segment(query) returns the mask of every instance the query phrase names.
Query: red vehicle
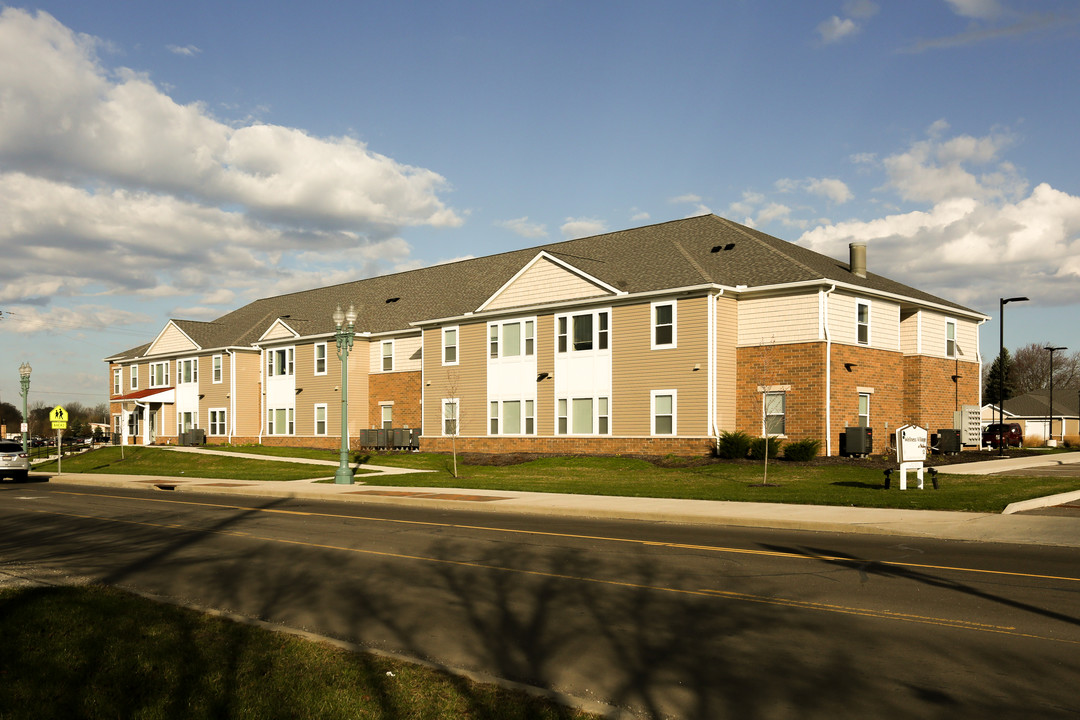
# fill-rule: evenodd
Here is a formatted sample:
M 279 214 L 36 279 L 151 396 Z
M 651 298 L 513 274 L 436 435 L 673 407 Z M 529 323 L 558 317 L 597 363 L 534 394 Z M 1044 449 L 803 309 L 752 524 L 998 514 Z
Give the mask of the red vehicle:
M 1006 447 L 1023 447 L 1023 433 L 1019 423 L 992 423 L 986 427 L 982 435 L 982 445 L 997 448 L 1002 444 Z

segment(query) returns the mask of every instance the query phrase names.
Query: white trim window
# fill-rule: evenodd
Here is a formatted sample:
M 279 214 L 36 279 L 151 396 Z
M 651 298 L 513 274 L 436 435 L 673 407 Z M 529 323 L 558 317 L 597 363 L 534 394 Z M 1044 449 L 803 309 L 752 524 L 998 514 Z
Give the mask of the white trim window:
M 458 326 L 442 328 L 442 365 L 446 366 L 459 364 L 459 330 Z
M 677 390 L 653 390 L 651 394 L 651 403 L 652 435 L 672 436 L 677 434 Z
M 294 375 L 295 357 L 295 349 L 292 347 L 266 350 L 267 358 L 267 373 L 268 377 L 282 376 L 287 375 Z
M 443 425 L 442 427 L 444 436 L 456 436 L 459 432 L 459 400 L 456 398 L 452 399 L 443 399 L 442 403 L 443 407 Z
M 212 356 L 212 384 L 219 384 L 223 382 L 223 356 L 220 354 L 216 354 Z
M 386 340 L 381 343 L 381 370 L 384 372 L 392 372 L 394 369 L 394 340 Z
M 763 395 L 763 410 L 764 432 L 768 437 L 782 436 L 786 435 L 786 391 L 765 391 Z
M 177 380 L 178 384 L 193 383 L 198 383 L 198 358 L 189 358 L 187 359 L 177 360 Z
M 489 406 L 489 434 L 494 435 L 535 435 L 535 400 L 505 400 L 503 401 L 490 401 Z
M 535 319 L 504 322 L 494 322 L 488 324 L 489 340 L 489 359 L 528 357 L 535 355 L 535 331 L 536 323 Z
M 556 316 L 556 342 L 557 352 L 562 353 L 570 352 L 605 351 L 610 347 L 610 312 L 605 310 Z
M 198 412 L 194 411 L 183 411 L 177 413 L 177 434 L 178 436 L 193 429 L 199 428 Z
M 324 403 L 314 405 L 314 435 L 319 436 L 323 436 L 327 435 L 328 422 L 327 417 L 328 405 Z
M 227 408 L 214 408 L 208 410 L 209 424 L 209 429 L 208 434 L 211 436 L 223 436 L 227 435 Z
M 138 365 L 132 364 L 130 374 L 131 390 L 137 390 L 138 386 L 139 378 Z M 167 378 L 165 383 L 167 385 Z
M 652 322 L 651 349 L 665 349 L 677 347 L 677 305 L 675 301 L 665 301 L 651 303 Z
M 956 321 L 952 320 L 946 320 L 946 357 L 951 358 L 957 358 L 956 328 Z
M 869 345 L 871 336 L 870 332 L 871 326 L 870 302 L 863 300 L 857 300 L 856 305 L 856 335 L 857 343 L 861 345 Z
M 314 359 L 313 365 L 314 369 L 313 374 L 317 376 L 327 374 L 327 342 L 315 343 L 313 347 Z
M 294 435 L 294 408 L 270 408 L 267 412 L 267 435 Z
M 122 394 L 122 373 L 121 368 L 114 368 L 113 373 L 113 396 Z
M 871 393 L 860 392 L 858 396 L 858 425 L 861 427 L 870 427 L 870 405 Z
M 388 430 L 393 427 L 393 402 L 385 402 L 380 404 L 381 427 Z
M 149 367 L 150 383 L 150 388 L 169 387 L 170 367 L 171 363 L 167 360 L 158 362 L 150 363 Z
M 557 402 L 557 415 L 556 420 L 557 434 L 564 435 L 605 435 L 610 433 L 609 401 L 608 396 L 595 397 L 559 398 Z

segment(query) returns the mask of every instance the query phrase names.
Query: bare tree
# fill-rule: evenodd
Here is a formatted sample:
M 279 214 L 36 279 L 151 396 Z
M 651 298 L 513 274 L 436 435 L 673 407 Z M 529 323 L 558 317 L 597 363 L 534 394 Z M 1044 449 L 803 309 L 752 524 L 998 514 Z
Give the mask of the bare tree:
M 446 390 L 449 402 L 444 402 L 442 411 L 443 415 L 443 432 L 450 435 L 452 444 L 452 474 L 454 478 L 458 478 L 456 440 L 460 432 L 460 398 L 458 397 L 459 375 L 456 370 L 447 370 L 447 379 Z
M 1050 352 L 1045 349 L 1051 342 L 1029 343 L 1015 351 L 1009 375 L 1015 386 L 1015 396 L 1033 391 L 1048 389 L 1050 385 L 1050 369 L 1051 363 Z M 1054 354 L 1053 365 L 1053 384 L 1055 389 L 1067 390 L 1080 387 L 1080 350 L 1071 353 L 1059 352 Z

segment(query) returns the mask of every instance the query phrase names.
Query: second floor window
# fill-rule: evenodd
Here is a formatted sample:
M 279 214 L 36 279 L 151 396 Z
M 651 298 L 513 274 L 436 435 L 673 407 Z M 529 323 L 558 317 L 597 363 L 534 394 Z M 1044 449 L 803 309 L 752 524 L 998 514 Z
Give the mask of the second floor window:
M 169 385 L 170 379 L 169 369 L 170 363 L 166 361 L 149 364 L 150 380 L 150 387 L 165 387 Z
M 442 334 L 443 344 L 443 365 L 454 365 L 458 364 L 458 327 L 452 327 L 450 328 L 443 328 Z
M 956 322 L 949 320 L 946 325 L 946 357 L 953 358 L 957 357 L 956 328 Z
M 284 348 L 267 351 L 267 373 L 269 377 L 294 374 L 294 348 Z
M 131 390 L 138 390 L 138 365 L 132 365 L 131 368 L 130 378 L 131 382 Z
M 223 379 L 223 355 L 214 355 L 212 358 L 212 383 L 221 383 Z
M 598 350 L 607 350 L 609 346 L 609 314 L 606 310 L 593 313 L 588 313 L 566 316 L 558 316 L 557 321 L 557 348 L 559 353 Z
M 198 381 L 198 363 L 197 359 L 185 359 L 177 361 L 177 379 L 178 383 L 192 383 Z
M 314 375 L 323 375 L 327 374 L 327 343 L 318 343 L 314 345 Z
M 657 303 L 652 306 L 653 318 L 653 325 L 652 344 L 653 348 L 676 347 L 675 303 Z
M 868 345 L 870 342 L 870 306 L 869 302 L 863 301 L 857 301 L 857 343 L 863 345 Z
M 113 395 L 120 395 L 122 391 L 121 377 L 122 379 L 121 370 L 117 367 L 113 372 Z
M 393 341 L 384 341 L 382 344 L 382 358 L 381 369 L 384 371 L 393 371 L 394 367 L 394 345 Z

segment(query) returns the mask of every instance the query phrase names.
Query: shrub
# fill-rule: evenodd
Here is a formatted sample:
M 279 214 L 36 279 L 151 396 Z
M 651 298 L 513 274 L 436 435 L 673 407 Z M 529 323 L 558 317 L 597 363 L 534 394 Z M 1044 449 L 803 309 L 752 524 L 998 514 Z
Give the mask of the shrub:
M 1080 448 L 1080 435 L 1068 435 L 1064 437 L 1063 442 L 1064 447 L 1069 448 Z
M 809 461 L 816 457 L 820 449 L 820 441 L 810 438 L 789 443 L 784 446 L 784 459 L 792 461 Z
M 744 459 L 747 457 L 752 441 L 749 435 L 741 431 L 733 431 L 735 432 L 723 431 L 720 436 L 716 451 L 718 457 L 722 459 Z
M 750 459 L 755 460 L 763 460 L 766 456 L 766 438 L 756 438 L 751 441 L 749 452 Z M 778 438 L 769 438 L 767 445 L 768 458 L 771 459 L 777 457 L 780 448 L 784 441 Z
M 1046 440 L 1045 438 L 1033 435 L 1027 435 L 1023 441 L 1023 446 L 1030 448 L 1040 448 L 1046 446 Z

